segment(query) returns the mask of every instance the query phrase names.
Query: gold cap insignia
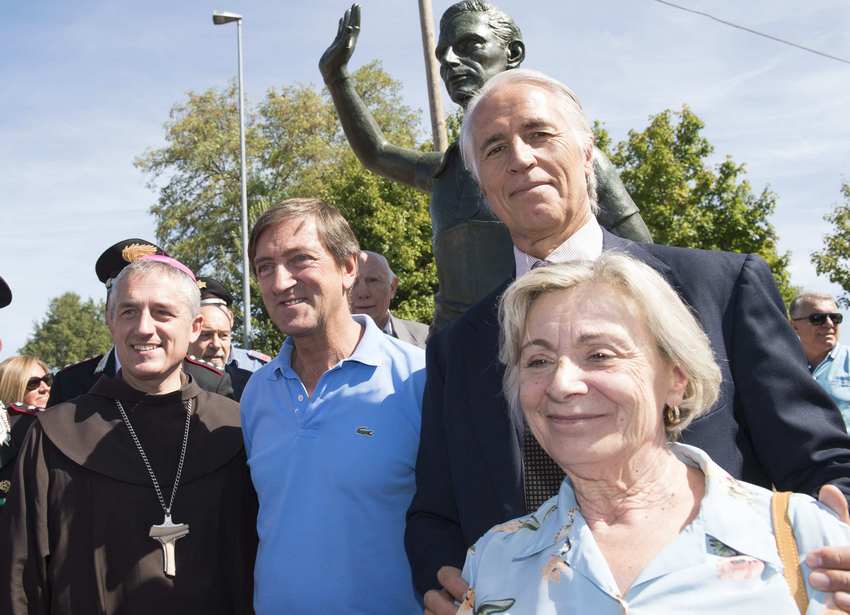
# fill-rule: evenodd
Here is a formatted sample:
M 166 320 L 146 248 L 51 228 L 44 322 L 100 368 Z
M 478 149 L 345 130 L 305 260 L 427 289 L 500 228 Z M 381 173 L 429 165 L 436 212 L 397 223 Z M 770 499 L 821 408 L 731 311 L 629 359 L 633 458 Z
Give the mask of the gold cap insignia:
M 201 280 L 197 280 L 196 284 L 197 284 L 198 289 L 202 290 L 206 288 L 207 286 L 206 282 Z
M 158 250 L 155 246 L 143 244 L 137 244 L 130 244 L 124 247 L 122 251 L 122 258 L 128 263 L 132 263 L 138 260 L 144 256 L 155 254 Z

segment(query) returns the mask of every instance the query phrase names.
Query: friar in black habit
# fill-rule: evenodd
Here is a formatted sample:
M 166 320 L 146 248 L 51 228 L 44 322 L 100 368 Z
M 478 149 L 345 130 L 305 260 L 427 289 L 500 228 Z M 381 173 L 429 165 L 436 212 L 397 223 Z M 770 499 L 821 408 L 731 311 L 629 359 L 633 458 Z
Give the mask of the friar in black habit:
M 10 505 L 0 520 L 0 612 L 17 615 L 52 614 L 239 614 L 252 612 L 252 569 L 256 548 L 256 498 L 251 485 L 240 428 L 238 404 L 228 398 L 203 390 L 181 367 L 189 343 L 201 333 L 200 296 L 191 270 L 167 256 L 149 255 L 124 268 L 109 296 L 107 321 L 122 369 L 113 377 L 102 375 L 90 392 L 37 415 L 16 460 Z

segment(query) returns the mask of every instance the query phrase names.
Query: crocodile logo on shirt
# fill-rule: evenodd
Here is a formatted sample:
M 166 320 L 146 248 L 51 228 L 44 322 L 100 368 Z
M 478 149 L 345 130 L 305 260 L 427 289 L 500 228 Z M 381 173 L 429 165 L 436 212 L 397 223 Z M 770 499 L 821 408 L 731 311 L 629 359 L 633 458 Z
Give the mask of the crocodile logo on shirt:
M 372 429 L 362 426 L 361 426 L 356 429 L 356 433 L 365 436 L 370 437 L 374 436 L 374 432 Z

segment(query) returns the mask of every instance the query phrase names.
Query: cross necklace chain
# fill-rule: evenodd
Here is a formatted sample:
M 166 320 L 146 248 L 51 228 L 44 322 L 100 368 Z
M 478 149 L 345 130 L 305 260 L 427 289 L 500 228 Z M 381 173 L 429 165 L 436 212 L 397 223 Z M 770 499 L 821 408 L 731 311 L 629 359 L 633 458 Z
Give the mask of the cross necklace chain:
M 150 476 L 159 502 L 164 512 L 164 519 L 161 524 L 151 526 L 149 536 L 160 543 L 163 551 L 163 568 L 166 575 L 173 578 L 176 574 L 175 542 L 189 533 L 189 525 L 184 523 L 172 523 L 171 512 L 183 469 L 187 448 L 190 424 L 192 414 L 193 400 L 184 401 L 186 412 L 186 421 L 181 450 L 174 482 L 170 498 L 167 507 L 158 481 L 146 454 L 134 429 L 120 401 L 116 399 L 115 403 Z

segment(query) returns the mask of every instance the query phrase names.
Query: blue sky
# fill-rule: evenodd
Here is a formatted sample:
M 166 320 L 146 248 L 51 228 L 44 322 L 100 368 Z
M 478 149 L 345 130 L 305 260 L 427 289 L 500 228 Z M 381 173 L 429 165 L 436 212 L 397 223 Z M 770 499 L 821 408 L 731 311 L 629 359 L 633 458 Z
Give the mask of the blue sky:
M 129 236 L 154 237 L 153 221 L 147 210 L 156 200 L 132 162 L 148 148 L 160 146 L 169 109 L 190 91 L 225 86 L 236 73 L 235 27 L 213 27 L 210 13 L 216 8 L 244 14 L 245 86 L 250 103 L 260 99 L 268 88 L 297 83 L 321 83 L 316 62 L 336 31 L 336 21 L 348 4 L 339 0 L 193 2 L 64 2 L 54 1 L 7 3 L 0 29 L 4 47 L 0 69 L 0 205 L 2 211 L 0 272 L 13 288 L 15 302 L 0 313 L 1 359 L 11 355 L 23 344 L 51 298 L 69 290 L 98 298 L 105 294 L 94 273 L 94 260 L 108 245 Z M 622 139 L 629 129 L 644 129 L 650 115 L 687 103 L 706 123 L 705 134 L 716 147 L 715 162 L 728 155 L 745 164 L 755 192 L 769 185 L 779 196 L 773 221 L 780 235 L 780 249 L 792 251 L 792 283 L 833 292 L 837 289 L 815 273 L 808 254 L 820 247 L 828 227 L 821 219 L 840 199 L 840 182 L 850 180 L 850 66 L 787 47 L 648 0 L 599 0 L 593 3 L 505 0 L 497 3 L 519 22 L 527 43 L 526 67 L 542 70 L 574 87 L 591 118 L 603 121 L 614 139 Z M 850 59 L 850 5 L 840 0 L 802 3 L 790 0 L 679 0 L 680 4 L 836 55 Z M 404 96 L 412 107 L 428 110 L 416 0 L 363 0 L 363 30 L 352 66 L 380 58 L 387 72 L 404 83 Z M 432 0 L 437 19 L 451 1 Z

